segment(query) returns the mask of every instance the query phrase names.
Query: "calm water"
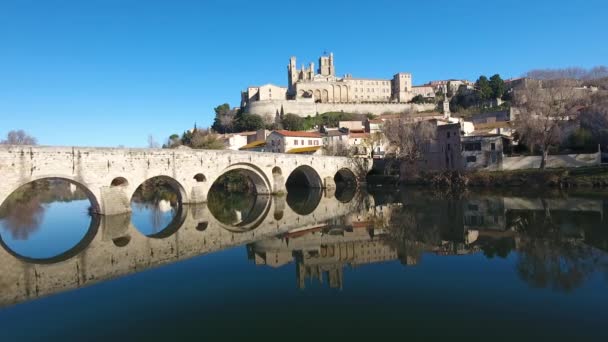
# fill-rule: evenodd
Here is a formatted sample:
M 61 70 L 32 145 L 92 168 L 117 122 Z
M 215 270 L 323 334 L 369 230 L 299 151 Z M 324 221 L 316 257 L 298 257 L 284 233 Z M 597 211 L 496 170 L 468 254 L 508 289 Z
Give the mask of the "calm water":
M 551 193 L 466 193 L 452 194 L 410 189 L 387 192 L 362 193 L 341 189 L 333 195 L 319 191 L 294 190 L 284 197 L 257 196 L 214 190 L 207 205 L 184 206 L 170 189 L 157 186 L 135 194 L 131 214 L 107 217 L 89 214 L 89 201 L 81 190 L 53 181 L 30 186 L 10 197 L 0 208 L 0 341 L 121 341 L 125 340 L 170 341 L 187 339 L 310 340 L 377 340 L 387 337 L 415 340 L 543 340 L 608 340 L 608 196 L 603 194 Z

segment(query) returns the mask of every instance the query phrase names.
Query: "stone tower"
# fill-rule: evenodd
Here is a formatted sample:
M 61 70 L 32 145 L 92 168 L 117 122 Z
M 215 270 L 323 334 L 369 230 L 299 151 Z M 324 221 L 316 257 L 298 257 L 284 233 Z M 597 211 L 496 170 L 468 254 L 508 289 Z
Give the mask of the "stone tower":
M 298 79 L 298 71 L 296 65 L 296 56 L 291 56 L 290 59 L 288 67 L 288 92 L 292 94 L 295 90 L 295 85 Z
M 318 73 L 323 76 L 335 76 L 335 72 L 334 63 L 333 53 L 330 53 L 329 56 L 321 56 L 319 59 L 319 68 Z

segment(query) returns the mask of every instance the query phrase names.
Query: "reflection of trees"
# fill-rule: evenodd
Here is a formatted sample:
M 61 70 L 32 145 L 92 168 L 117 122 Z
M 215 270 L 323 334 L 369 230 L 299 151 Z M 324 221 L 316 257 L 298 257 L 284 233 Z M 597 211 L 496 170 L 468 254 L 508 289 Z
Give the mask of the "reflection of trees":
M 207 204 L 208 208 L 217 220 L 225 224 L 233 224 L 240 220 L 247 217 L 255 204 L 256 195 L 248 192 L 247 193 L 226 191 L 223 187 L 213 187 L 209 194 L 208 193 Z M 240 212 L 241 217 L 238 216 Z
M 146 181 L 135 190 L 132 201 L 137 209 L 145 209 L 150 210 L 150 218 L 151 224 L 155 231 L 157 232 L 165 228 L 163 224 L 163 217 L 166 212 L 170 211 L 172 216 L 175 216 L 176 209 L 179 205 L 179 196 L 177 190 L 166 180 L 162 178 L 153 178 Z
M 87 199 L 86 194 L 78 188 L 74 189 L 70 187 L 71 183 L 65 180 L 53 179 L 47 179 L 31 182 L 21 187 L 9 196 L 6 200 L 0 207 L 0 220 L 2 220 L 3 225 L 10 233 L 13 239 L 21 240 L 25 240 L 40 227 L 44 217 L 45 204 L 55 202 L 69 202 L 75 200 Z
M 583 243 L 581 235 L 568 235 L 560 229 L 559 222 L 555 222 L 544 201 L 545 211 L 522 211 L 511 213 L 507 218 L 507 222 L 521 234 L 519 246 L 519 258 L 517 262 L 517 271 L 522 280 L 534 287 L 545 288 L 549 287 L 555 290 L 564 291 L 571 291 L 582 285 L 589 276 L 601 267 L 605 267 L 605 256 L 598 251 Z
M 411 206 L 404 206 L 394 209 L 387 222 L 388 238 L 388 243 L 395 248 L 402 263 L 409 264 L 415 264 L 424 250 L 431 245 L 439 245 L 441 242 L 439 226 L 432 224 L 427 225 L 428 222 L 419 211 L 420 208 L 415 208 Z
M 490 259 L 496 257 L 505 258 L 509 255 L 511 251 L 515 249 L 515 242 L 512 237 L 506 237 L 504 238 L 492 239 L 484 242 L 481 246 L 484 256 Z

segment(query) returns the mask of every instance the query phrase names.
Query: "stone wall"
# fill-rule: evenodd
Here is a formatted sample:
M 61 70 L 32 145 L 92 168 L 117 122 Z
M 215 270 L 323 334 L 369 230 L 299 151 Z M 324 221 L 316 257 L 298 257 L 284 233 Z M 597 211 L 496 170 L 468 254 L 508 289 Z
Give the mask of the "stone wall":
M 593 153 L 591 154 L 580 154 L 558 155 L 552 155 L 548 156 L 546 168 L 570 168 L 599 165 L 601 157 L 599 153 Z M 540 168 L 541 156 L 522 156 L 520 157 L 504 157 L 502 163 L 502 170 L 510 170 L 527 169 Z
M 290 113 L 298 115 L 302 117 L 311 116 L 328 112 L 343 112 L 365 114 L 370 113 L 376 115 L 387 113 L 399 113 L 412 110 L 418 112 L 436 109 L 434 104 L 422 104 L 394 103 L 316 103 L 311 99 L 299 99 L 297 100 L 281 100 L 259 101 L 251 102 L 245 109 L 247 113 L 259 115 L 263 117 L 268 115 L 275 116 L 277 112 L 280 113 L 282 107 L 285 114 Z

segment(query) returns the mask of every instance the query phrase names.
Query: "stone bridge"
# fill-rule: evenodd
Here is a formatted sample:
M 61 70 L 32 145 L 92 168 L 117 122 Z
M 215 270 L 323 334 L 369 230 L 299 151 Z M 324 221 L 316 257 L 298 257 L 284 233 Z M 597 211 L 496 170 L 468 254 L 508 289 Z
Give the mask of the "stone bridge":
M 292 182 L 312 188 L 335 189 L 335 177 L 345 177 L 355 180 L 356 168 L 352 159 L 340 157 L 217 150 L 149 149 L 19 146 L 0 146 L 0 205 L 14 191 L 25 184 L 39 179 L 52 178 L 65 179 L 82 187 L 90 198 L 93 210 L 101 215 L 113 215 L 129 212 L 131 198 L 137 188 L 147 180 L 156 177 L 161 177 L 168 181 L 178 192 L 182 203 L 205 203 L 210 187 L 218 178 L 229 171 L 238 170 L 247 175 L 255 185 L 258 194 L 275 194 L 287 192 L 286 184 Z
M 238 225 L 228 225 L 217 220 L 204 204 L 183 206 L 172 223 L 158 234 L 145 236 L 132 223 L 130 213 L 110 216 L 94 216 L 88 233 L 76 246 L 52 258 L 38 259 L 18 255 L 2 242 L 0 253 L 0 307 L 11 305 L 24 301 L 113 279 L 143 270 L 232 247 L 246 244 L 276 236 L 295 229 L 303 230 L 336 224 L 347 225 L 367 220 L 368 210 L 360 208 L 361 197 L 348 202 L 342 202 L 331 196 L 324 196 L 320 194 L 305 212 L 301 212 L 302 205 L 296 206 L 288 204 L 285 196 L 262 196 L 265 209 L 250 221 L 257 223 L 245 229 Z

